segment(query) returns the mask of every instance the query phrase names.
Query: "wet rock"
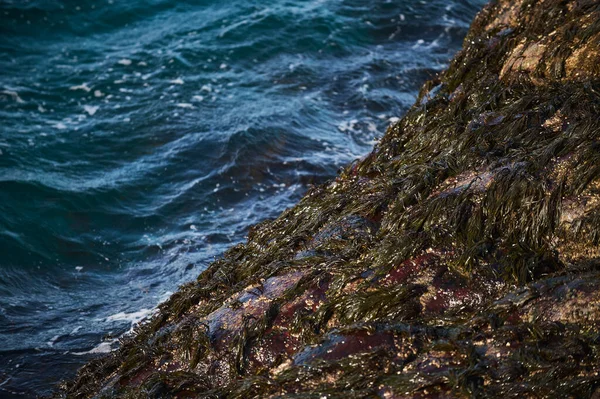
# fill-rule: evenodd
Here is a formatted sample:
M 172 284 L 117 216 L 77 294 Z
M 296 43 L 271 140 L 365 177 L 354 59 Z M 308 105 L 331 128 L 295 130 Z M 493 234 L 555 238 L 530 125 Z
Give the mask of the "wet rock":
M 522 42 L 517 46 L 509 56 L 500 73 L 500 78 L 503 78 L 509 74 L 513 74 L 519 72 L 531 72 L 535 71 L 543 57 L 548 45 L 540 43 L 532 43 Z
M 600 77 L 600 53 L 599 49 L 600 43 L 600 35 L 596 35 L 593 37 L 586 39 L 586 43 L 574 51 L 565 61 L 565 66 L 566 78 L 574 80 L 585 80 Z M 595 17 L 600 19 L 600 13 Z
M 376 351 L 380 349 L 387 350 L 396 350 L 392 333 L 388 332 L 366 331 L 359 331 L 343 334 L 329 334 L 326 338 L 324 342 L 312 347 L 305 348 L 304 350 L 294 356 L 294 365 L 307 365 L 317 360 L 328 361 L 333 361 L 348 357 L 358 353 Z

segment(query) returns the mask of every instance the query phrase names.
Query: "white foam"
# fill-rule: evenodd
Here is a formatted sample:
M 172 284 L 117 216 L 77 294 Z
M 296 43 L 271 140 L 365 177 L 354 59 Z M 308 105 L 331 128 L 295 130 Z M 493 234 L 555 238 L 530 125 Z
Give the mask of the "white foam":
M 355 131 L 358 120 L 354 119 L 352 120 L 343 122 L 338 125 L 338 129 L 343 132 L 350 131 Z M 326 145 L 325 142 L 324 145 Z
M 49 347 L 53 347 L 55 343 L 58 339 L 59 337 L 60 339 L 60 335 L 55 335 L 55 336 L 51 338 L 48 342 L 48 345 Z
M 86 112 L 91 116 L 92 116 L 98 111 L 99 107 L 97 106 L 84 105 L 83 107 L 85 112 Z
M 173 84 L 177 84 L 182 85 L 185 83 L 181 78 L 178 78 L 176 79 L 168 81 Z
M 102 97 L 104 94 L 99 90 L 95 90 L 94 92 L 94 96 L 97 97 Z
M 199 101 L 200 102 L 204 100 L 204 97 L 199 95 L 195 95 L 197 96 L 193 96 L 192 99 L 196 101 Z
M 173 292 L 171 291 L 167 291 L 159 297 L 159 303 L 161 303 L 169 299 L 173 294 Z
M 374 133 L 378 131 L 377 128 L 376 124 L 370 121 L 367 122 L 367 127 L 368 131 Z
M 138 311 L 130 313 L 122 312 L 106 317 L 106 321 L 128 321 L 134 324 L 138 323 L 149 316 L 153 313 L 152 309 L 144 308 Z
M 439 38 L 434 39 L 429 45 L 426 46 L 427 49 L 431 49 L 439 47 Z
M 201 87 L 201 91 L 213 92 L 212 91 L 212 87 L 209 85 L 204 85 Z
M 415 49 L 420 47 L 426 42 L 422 39 L 418 39 L 420 40 L 417 40 L 416 44 L 412 46 L 412 49 Z
M 222 69 L 222 70 L 227 68 L 227 64 L 223 63 L 220 65 L 220 69 Z
M 176 104 L 177 106 L 177 107 L 183 108 L 192 109 L 196 108 L 191 104 L 187 103 L 180 103 Z
M 73 86 L 72 85 L 69 89 L 74 91 L 77 90 L 82 90 L 86 92 L 90 92 L 91 90 L 91 88 L 84 83 L 84 84 Z
M 99 345 L 88 352 L 89 353 L 91 354 L 96 353 L 108 353 L 112 351 L 112 343 L 113 342 L 109 341 L 107 342 L 103 342 L 99 344 Z
M 112 344 L 118 340 L 114 339 L 113 340 L 101 342 L 101 343 L 89 351 L 83 352 L 73 352 L 73 354 L 79 356 L 89 354 L 104 354 L 109 353 L 113 351 Z
M 71 331 L 70 335 L 74 335 L 78 332 L 84 327 L 82 326 L 78 326 L 76 327 Z
M 125 66 L 128 66 L 132 64 L 132 61 L 129 59 L 122 59 L 117 62 L 117 63 Z
M 24 102 L 21 97 L 20 97 L 16 91 L 5 90 L 0 93 L 2 93 L 10 96 L 18 103 L 24 103 Z

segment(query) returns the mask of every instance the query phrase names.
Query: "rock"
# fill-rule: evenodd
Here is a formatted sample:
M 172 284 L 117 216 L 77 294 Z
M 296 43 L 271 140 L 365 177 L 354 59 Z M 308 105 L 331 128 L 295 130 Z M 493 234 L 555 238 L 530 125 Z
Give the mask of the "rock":
M 55 397 L 215 397 L 244 398 L 315 397 L 378 398 L 507 397 L 598 397 L 600 382 L 600 73 L 600 2 L 588 0 L 497 0 L 485 7 L 475 20 L 464 47 L 446 71 L 424 86 L 417 102 L 401 121 L 393 124 L 370 155 L 344 169 L 334 181 L 314 188 L 295 206 L 276 219 L 253 227 L 247 243 L 234 247 L 198 277 L 175 293 L 151 320 L 122 342 L 120 349 L 83 367 L 75 380 L 65 383 Z

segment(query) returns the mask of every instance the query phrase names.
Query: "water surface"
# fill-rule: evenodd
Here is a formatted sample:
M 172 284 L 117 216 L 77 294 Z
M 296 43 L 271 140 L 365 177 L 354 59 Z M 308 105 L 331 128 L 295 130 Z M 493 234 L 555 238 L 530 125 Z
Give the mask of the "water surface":
M 54 0 L 1 0 L 0 5 L 0 293 L 0 396 L 48 394 L 59 380 L 73 376 L 76 369 L 91 358 L 116 347 L 115 340 L 185 282 L 195 278 L 213 259 L 243 239 L 250 225 L 275 216 L 298 201 L 309 185 L 331 179 L 340 167 L 369 152 L 390 122 L 401 116 L 414 101 L 420 84 L 444 68 L 458 48 L 482 0 L 275 0 L 189 1 L 155 0 L 62 1 Z

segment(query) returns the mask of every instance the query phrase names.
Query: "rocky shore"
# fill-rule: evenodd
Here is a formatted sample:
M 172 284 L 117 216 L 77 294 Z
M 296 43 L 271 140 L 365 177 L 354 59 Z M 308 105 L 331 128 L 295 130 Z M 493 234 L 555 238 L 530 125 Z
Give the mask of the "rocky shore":
M 403 119 L 391 126 L 370 155 L 344 169 L 334 181 L 311 189 L 299 203 L 275 219 L 253 227 L 246 243 L 233 248 L 160 307 L 159 313 L 123 342 L 119 350 L 83 366 L 75 380 L 63 384 L 56 397 L 81 398 L 121 397 L 126 398 L 427 398 L 460 397 L 503 398 L 521 397 L 600 398 L 600 3 L 596 0 L 499 0 L 487 5 L 476 18 L 463 47 L 446 72 L 424 85 L 416 103 Z

